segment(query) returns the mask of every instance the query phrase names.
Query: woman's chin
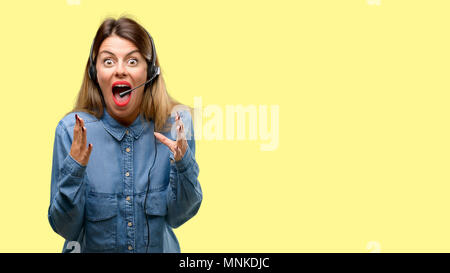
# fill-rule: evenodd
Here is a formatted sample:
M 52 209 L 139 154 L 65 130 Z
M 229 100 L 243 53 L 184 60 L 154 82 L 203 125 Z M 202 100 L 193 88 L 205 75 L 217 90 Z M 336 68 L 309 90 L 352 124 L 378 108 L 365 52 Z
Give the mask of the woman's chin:
M 109 110 L 113 113 L 115 117 L 123 119 L 129 117 L 130 113 L 131 115 L 133 111 L 133 104 L 129 102 L 124 105 L 119 105 L 113 101 L 111 101 L 109 105 L 110 105 Z

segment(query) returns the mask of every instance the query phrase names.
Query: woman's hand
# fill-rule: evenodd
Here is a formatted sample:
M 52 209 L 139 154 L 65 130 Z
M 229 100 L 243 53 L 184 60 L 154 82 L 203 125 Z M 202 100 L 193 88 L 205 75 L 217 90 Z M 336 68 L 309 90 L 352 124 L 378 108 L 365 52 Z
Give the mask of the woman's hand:
M 88 161 L 92 150 L 93 144 L 86 146 L 87 142 L 86 137 L 86 129 L 84 126 L 84 121 L 76 113 L 75 115 L 76 123 L 74 127 L 73 138 L 72 147 L 71 145 L 70 155 L 79 163 L 84 166 L 88 165 Z
M 182 159 L 188 147 L 188 143 L 187 142 L 183 124 L 180 118 L 180 116 L 177 111 L 177 115 L 175 119 L 176 123 L 177 133 L 177 139 L 178 140 L 174 141 L 157 132 L 154 133 L 156 138 L 170 149 L 174 156 L 175 161 L 178 161 Z

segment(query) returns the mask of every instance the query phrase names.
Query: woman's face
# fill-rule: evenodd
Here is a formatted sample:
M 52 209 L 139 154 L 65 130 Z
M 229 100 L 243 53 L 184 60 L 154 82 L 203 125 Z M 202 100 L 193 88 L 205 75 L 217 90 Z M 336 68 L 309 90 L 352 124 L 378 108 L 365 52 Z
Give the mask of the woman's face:
M 120 97 L 119 93 L 135 87 L 145 82 L 147 74 L 147 62 L 138 49 L 132 42 L 116 35 L 111 35 L 103 41 L 99 48 L 99 52 L 96 63 L 97 75 L 98 80 L 106 105 L 107 112 L 120 123 L 125 126 L 129 126 L 135 119 L 138 116 L 145 86 L 144 85 L 136 89 L 124 97 Z

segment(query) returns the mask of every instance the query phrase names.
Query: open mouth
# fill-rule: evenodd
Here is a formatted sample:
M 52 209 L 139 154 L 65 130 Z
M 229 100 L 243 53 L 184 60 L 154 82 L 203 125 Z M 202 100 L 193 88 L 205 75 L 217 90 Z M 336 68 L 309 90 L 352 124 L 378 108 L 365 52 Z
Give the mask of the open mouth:
M 133 92 L 131 92 L 126 95 L 122 97 L 120 97 L 120 93 L 128 90 L 132 88 L 131 84 L 129 82 L 125 81 L 117 81 L 112 84 L 113 99 L 117 106 L 123 106 L 127 105 L 131 98 Z

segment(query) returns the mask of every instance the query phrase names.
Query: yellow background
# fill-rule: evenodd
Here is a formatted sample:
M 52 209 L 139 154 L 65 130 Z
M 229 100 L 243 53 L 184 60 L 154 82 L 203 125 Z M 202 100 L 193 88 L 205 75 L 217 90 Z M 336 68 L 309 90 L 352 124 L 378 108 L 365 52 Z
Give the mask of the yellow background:
M 217 104 L 224 109 L 226 105 L 279 105 L 279 147 L 274 151 L 260 151 L 261 141 L 197 141 L 197 155 L 204 198 L 199 214 L 175 231 L 184 252 L 450 252 L 449 124 L 450 0 L 381 0 L 381 5 L 371 4 L 369 0 L 249 1 L 80 1 L 80 5 L 68 5 L 68 1 L 0 1 L 1 91 L 0 119 L 1 123 L 0 252 L 58 252 L 62 250 L 63 239 L 52 230 L 46 217 L 50 198 L 50 178 L 54 133 L 57 123 L 72 107 L 79 89 L 91 42 L 101 21 L 108 16 L 131 15 L 153 35 L 170 95 L 193 107 L 193 97 L 201 97 L 203 105 Z

